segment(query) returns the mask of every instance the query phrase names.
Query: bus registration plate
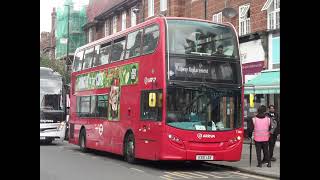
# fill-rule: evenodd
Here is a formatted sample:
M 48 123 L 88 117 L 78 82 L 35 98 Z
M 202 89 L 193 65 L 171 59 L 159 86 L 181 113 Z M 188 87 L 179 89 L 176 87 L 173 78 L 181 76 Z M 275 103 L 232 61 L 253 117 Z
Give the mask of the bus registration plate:
M 213 155 L 196 155 L 196 160 L 213 160 L 214 159 Z
M 40 136 L 40 140 L 45 140 L 45 137 L 44 136 Z

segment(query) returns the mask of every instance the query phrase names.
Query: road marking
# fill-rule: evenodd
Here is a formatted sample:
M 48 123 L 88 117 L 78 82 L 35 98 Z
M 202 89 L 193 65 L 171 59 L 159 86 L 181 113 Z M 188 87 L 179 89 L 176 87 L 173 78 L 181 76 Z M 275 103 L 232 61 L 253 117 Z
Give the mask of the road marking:
M 240 175 L 254 178 L 258 179 L 267 180 L 272 180 L 275 178 L 269 178 L 255 175 L 247 174 L 239 172 L 231 172 L 231 173 Z
M 184 174 L 180 172 L 164 172 L 171 175 L 169 176 L 176 176 L 181 177 L 187 179 L 198 178 L 200 177 L 195 177 L 190 175 Z
M 180 179 L 182 178 L 172 177 L 169 175 L 162 175 L 164 176 L 160 176 L 160 178 L 166 179 L 169 180 Z
M 134 168 L 130 168 L 130 169 L 141 172 L 145 172 L 142 170 Z
M 218 176 L 213 174 L 205 173 L 198 171 L 196 171 L 197 173 L 202 174 L 208 176 L 210 176 L 216 178 L 223 178 L 225 177 Z
M 162 175 L 164 176 L 160 176 L 160 178 L 166 179 L 169 180 L 180 179 L 182 178 L 172 177 L 169 175 Z
M 184 174 L 190 174 L 194 176 L 196 176 L 196 178 L 208 178 L 208 177 L 203 175 L 191 172 L 184 172 Z

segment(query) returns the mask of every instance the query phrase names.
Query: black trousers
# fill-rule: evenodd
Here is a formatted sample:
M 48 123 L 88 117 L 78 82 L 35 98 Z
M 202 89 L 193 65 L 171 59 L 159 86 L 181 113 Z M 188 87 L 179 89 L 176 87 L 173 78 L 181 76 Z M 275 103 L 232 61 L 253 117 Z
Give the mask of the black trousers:
M 268 162 L 270 162 L 269 150 L 268 148 L 269 144 L 268 141 L 260 142 L 255 141 L 255 143 L 257 158 L 258 164 L 261 164 L 262 163 L 261 158 L 261 150 L 263 150 L 264 159 Z
M 273 153 L 275 145 L 277 139 L 277 135 L 271 134 L 270 133 L 269 144 L 269 154 L 270 156 L 268 157 L 272 158 L 273 157 Z

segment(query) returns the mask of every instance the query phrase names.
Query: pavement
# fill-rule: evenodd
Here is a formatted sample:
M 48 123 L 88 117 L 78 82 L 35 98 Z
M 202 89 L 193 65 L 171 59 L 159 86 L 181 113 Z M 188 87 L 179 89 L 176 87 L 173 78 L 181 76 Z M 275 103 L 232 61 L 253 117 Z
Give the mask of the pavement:
M 271 161 L 271 166 L 273 167 L 269 168 L 268 169 L 267 164 L 263 164 L 262 168 L 260 168 L 256 167 L 257 163 L 257 159 L 255 146 L 253 142 L 252 149 L 252 163 L 250 167 L 249 159 L 249 155 L 250 149 L 249 151 L 250 145 L 250 141 L 249 139 L 245 139 L 244 141 L 241 160 L 237 162 L 232 162 L 214 161 L 207 162 L 210 163 L 226 166 L 230 168 L 239 170 L 240 171 L 252 174 L 264 176 L 272 178 L 280 179 L 280 141 L 277 141 L 274 150 L 274 156 L 276 159 L 276 161 Z M 263 154 L 262 152 L 262 156 L 263 158 Z

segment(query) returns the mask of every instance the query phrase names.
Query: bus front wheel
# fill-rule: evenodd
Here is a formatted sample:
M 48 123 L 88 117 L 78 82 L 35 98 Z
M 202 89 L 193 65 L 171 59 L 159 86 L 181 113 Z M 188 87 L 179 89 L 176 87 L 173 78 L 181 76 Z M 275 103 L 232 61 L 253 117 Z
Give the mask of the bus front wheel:
M 134 136 L 131 132 L 126 138 L 125 143 L 125 154 L 124 154 L 126 161 L 130 163 L 134 163 L 136 162 L 135 153 L 135 143 Z
M 80 150 L 84 153 L 88 152 L 88 150 L 86 146 L 86 134 L 85 130 L 81 130 L 80 134 L 79 141 Z

